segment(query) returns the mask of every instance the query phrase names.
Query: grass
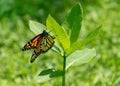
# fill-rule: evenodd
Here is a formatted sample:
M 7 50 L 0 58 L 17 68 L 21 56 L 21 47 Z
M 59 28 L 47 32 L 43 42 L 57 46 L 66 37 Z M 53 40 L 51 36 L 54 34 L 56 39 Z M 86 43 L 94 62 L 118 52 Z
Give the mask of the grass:
M 113 1 L 103 2 L 101 1 L 100 5 L 94 5 L 94 6 L 90 4 L 84 9 L 88 10 L 84 12 L 84 18 L 82 30 L 81 34 L 81 38 L 83 37 L 85 33 L 88 33 L 90 29 L 93 29 L 96 25 L 101 24 L 102 24 L 103 30 L 100 36 L 96 38 L 96 40 L 90 43 L 88 46 L 95 46 L 96 44 L 97 53 L 97 57 L 90 62 L 89 64 L 85 64 L 81 66 L 75 67 L 72 68 L 68 70 L 69 72 L 66 78 L 67 86 L 71 85 L 72 86 L 119 86 L 120 82 L 120 57 L 120 52 L 119 54 L 120 48 L 120 38 L 119 36 L 120 32 L 119 28 L 120 26 L 119 22 L 120 18 L 120 10 L 118 6 L 119 3 Z M 61 86 L 59 85 L 61 82 L 61 78 L 53 79 L 45 83 L 39 84 L 35 79 L 34 81 L 34 77 L 38 71 L 47 68 L 55 67 L 62 68 L 61 63 L 62 65 L 62 58 L 59 57 L 61 56 L 56 56 L 57 54 L 51 51 L 50 51 L 44 55 L 39 56 L 39 58 L 32 64 L 29 63 L 30 57 L 32 53 L 32 51 L 24 52 L 21 51 L 21 49 L 25 43 L 35 36 L 29 29 L 25 26 L 23 21 L 16 17 L 15 19 L 3 18 L 0 22 L 0 74 L 0 86 L 40 86 Z M 52 53 L 53 57 L 49 57 Z

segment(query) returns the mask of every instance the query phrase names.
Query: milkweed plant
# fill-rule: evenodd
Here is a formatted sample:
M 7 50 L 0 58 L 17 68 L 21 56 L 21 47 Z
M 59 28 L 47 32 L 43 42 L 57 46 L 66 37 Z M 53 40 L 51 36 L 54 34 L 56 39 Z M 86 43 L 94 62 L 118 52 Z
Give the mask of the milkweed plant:
M 79 66 L 85 63 L 88 63 L 92 58 L 96 56 L 96 52 L 95 48 L 83 48 L 83 46 L 84 46 L 91 41 L 93 41 L 93 40 L 99 32 L 101 27 L 101 25 L 99 26 L 95 29 L 88 33 L 84 39 L 79 39 L 79 35 L 81 28 L 83 15 L 83 11 L 81 6 L 78 2 L 77 4 L 75 4 L 65 18 L 61 25 L 58 24 L 54 18 L 50 15 L 47 17 L 46 22 L 46 26 L 42 24 L 35 21 L 30 21 L 29 23 L 30 29 L 33 33 L 38 34 L 42 32 L 42 31 L 46 29 L 47 30 L 55 36 L 55 43 L 52 49 L 57 53 L 60 54 L 63 60 L 63 69 L 61 70 L 55 70 L 54 68 L 52 69 L 47 69 L 42 71 L 38 74 L 39 80 L 40 82 L 44 82 L 54 77 L 54 78 L 60 76 L 62 77 L 62 86 L 65 86 L 66 82 L 65 83 L 66 77 L 66 72 L 72 66 Z

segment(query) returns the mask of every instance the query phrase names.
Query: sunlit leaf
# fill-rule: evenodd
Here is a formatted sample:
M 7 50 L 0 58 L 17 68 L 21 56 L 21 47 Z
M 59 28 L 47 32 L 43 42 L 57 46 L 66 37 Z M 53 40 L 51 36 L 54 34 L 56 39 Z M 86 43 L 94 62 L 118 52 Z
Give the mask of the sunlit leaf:
M 49 30 L 55 35 L 55 37 L 60 45 L 64 48 L 62 49 L 66 49 L 70 47 L 70 41 L 67 34 L 64 30 L 52 17 L 52 16 L 49 15 L 46 21 L 46 25 Z
M 93 49 L 87 49 L 81 50 L 77 50 L 71 54 L 66 58 L 66 68 L 67 70 L 70 66 L 74 66 L 83 64 L 89 62 L 92 58 L 96 56 L 96 51 L 93 47 Z
M 49 76 L 49 74 L 46 74 L 48 75 L 40 76 L 35 77 L 35 80 L 40 83 L 42 83 L 51 79 Z
M 42 24 L 35 21 L 31 21 L 30 19 L 29 24 L 30 30 L 37 35 L 38 34 L 39 34 L 43 32 L 43 30 L 46 30 L 46 27 Z

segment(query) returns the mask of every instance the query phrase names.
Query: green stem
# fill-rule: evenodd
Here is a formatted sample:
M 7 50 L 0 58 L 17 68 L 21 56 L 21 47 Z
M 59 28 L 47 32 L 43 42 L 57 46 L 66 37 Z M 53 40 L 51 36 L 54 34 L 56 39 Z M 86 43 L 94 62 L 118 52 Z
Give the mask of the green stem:
M 63 59 L 63 71 L 64 73 L 62 79 L 62 86 L 65 86 L 65 78 L 66 70 L 65 72 L 66 64 L 66 59 L 65 54 L 64 52 Z

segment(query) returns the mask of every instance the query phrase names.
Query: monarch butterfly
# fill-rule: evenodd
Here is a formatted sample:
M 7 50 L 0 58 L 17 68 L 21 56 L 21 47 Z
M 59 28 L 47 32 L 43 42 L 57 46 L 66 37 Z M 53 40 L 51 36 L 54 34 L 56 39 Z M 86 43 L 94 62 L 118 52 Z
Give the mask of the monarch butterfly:
M 53 45 L 55 41 L 54 42 L 55 37 L 50 35 L 48 32 L 47 33 L 45 29 L 42 33 L 36 36 L 26 44 L 25 45 L 22 49 L 24 51 L 32 49 L 34 49 L 33 53 L 32 54 L 30 62 L 32 62 L 30 63 L 34 62 L 35 59 L 42 53 L 44 53 L 48 51 Z

